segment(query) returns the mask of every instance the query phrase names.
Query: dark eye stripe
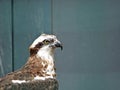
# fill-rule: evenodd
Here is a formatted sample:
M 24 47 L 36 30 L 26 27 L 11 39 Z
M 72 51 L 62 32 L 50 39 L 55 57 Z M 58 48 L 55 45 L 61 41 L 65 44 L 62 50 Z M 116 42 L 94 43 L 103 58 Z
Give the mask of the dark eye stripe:
M 54 42 L 54 39 L 49 40 L 52 42 Z
M 42 42 L 50 42 L 50 41 L 46 39 Z
M 54 39 L 50 39 L 52 38 L 48 39 L 50 40 L 46 39 L 42 42 L 46 42 L 50 43 L 54 42 Z
M 43 44 L 44 43 L 40 42 L 34 47 L 37 48 L 41 48 Z

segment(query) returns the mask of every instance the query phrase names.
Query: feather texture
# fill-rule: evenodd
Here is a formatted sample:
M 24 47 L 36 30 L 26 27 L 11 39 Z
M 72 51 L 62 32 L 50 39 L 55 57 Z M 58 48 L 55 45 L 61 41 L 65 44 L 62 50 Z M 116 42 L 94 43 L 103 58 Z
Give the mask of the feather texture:
M 0 79 L 0 90 L 58 90 L 58 81 L 56 80 L 56 76 L 55 69 L 56 71 L 54 64 L 54 52 L 55 48 L 60 47 L 62 48 L 60 41 L 58 41 L 55 35 L 50 35 L 44 34 L 40 36 L 33 42 L 33 43 L 30 47 L 30 58 L 29 56 L 28 60 L 24 66 L 18 70 L 14 72 L 12 72 L 1 78 Z

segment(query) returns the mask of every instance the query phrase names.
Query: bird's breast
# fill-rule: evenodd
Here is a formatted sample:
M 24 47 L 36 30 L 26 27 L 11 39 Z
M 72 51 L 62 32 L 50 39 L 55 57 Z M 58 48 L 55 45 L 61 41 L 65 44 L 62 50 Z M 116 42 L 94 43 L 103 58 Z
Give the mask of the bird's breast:
M 31 76 L 37 77 L 35 76 L 50 78 L 55 78 L 56 74 L 55 73 L 54 61 L 52 60 L 46 60 L 39 58 L 38 57 L 34 58 L 31 57 L 25 66 L 24 70 L 28 70 L 24 72 L 28 72 L 29 73 L 33 75 Z

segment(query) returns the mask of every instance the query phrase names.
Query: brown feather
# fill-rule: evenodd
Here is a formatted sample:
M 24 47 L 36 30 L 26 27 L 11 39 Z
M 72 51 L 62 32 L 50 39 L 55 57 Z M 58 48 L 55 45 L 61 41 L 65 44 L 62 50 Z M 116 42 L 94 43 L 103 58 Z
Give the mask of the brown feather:
M 29 81 L 33 80 L 35 76 L 40 76 L 44 77 L 45 76 L 50 76 L 47 74 L 45 73 L 47 72 L 43 72 L 47 69 L 48 63 L 48 62 L 39 58 L 35 55 L 30 57 L 29 58 L 26 64 L 20 69 L 14 72 L 10 73 L 4 77 L 0 79 L 0 86 L 3 86 L 7 84 L 10 84 L 12 80 L 27 80 L 25 81 L 29 80 L 31 80 Z M 54 74 L 53 76 L 55 77 L 57 75 Z M 44 63 L 44 67 L 43 64 L 42 63 Z M 54 70 L 56 69 L 54 68 L 53 68 Z

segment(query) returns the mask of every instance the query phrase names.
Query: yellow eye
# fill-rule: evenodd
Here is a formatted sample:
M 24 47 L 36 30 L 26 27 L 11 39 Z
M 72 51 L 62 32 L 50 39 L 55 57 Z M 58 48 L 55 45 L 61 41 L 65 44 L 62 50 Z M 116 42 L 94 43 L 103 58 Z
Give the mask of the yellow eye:
M 49 40 L 45 40 L 42 42 L 46 45 L 50 43 L 50 41 Z

